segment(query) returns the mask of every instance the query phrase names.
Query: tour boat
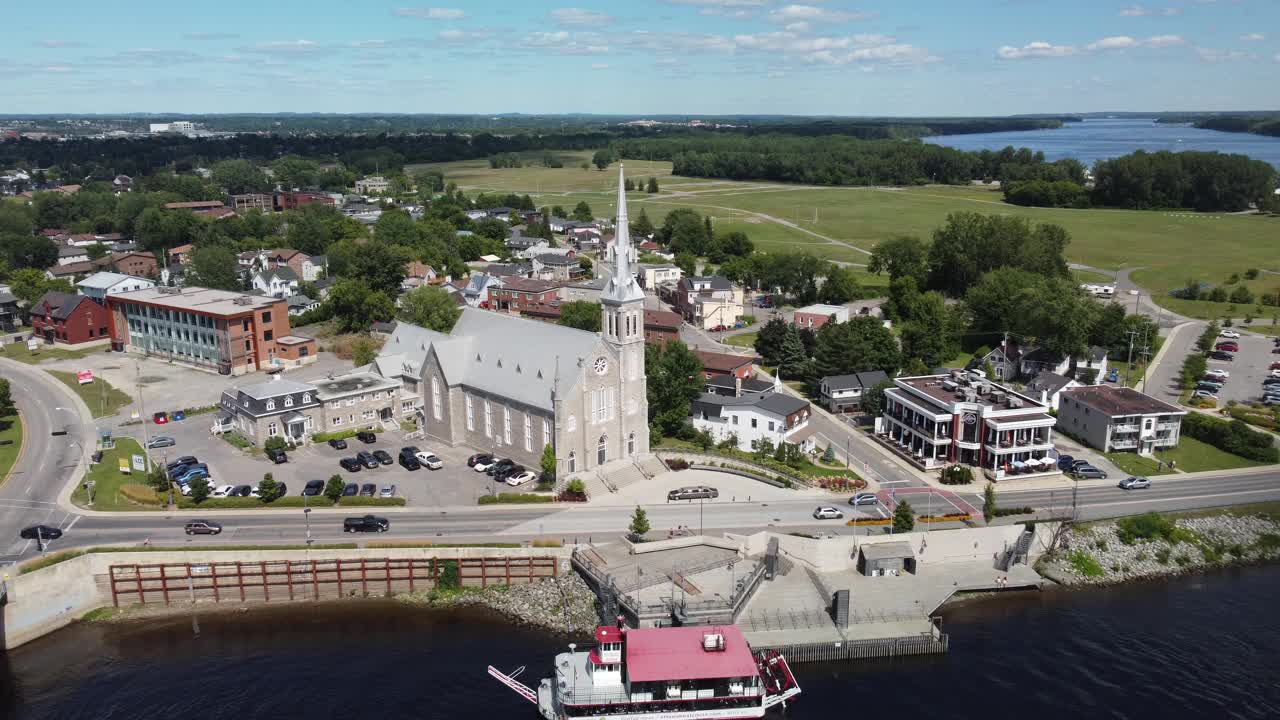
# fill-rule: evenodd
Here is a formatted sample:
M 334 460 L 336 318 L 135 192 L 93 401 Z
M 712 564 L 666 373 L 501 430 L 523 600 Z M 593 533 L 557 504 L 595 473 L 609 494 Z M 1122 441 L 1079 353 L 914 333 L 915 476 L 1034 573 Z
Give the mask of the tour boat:
M 569 652 L 556 655 L 554 676 L 542 680 L 536 691 L 515 679 L 524 671 L 523 666 L 508 675 L 489 665 L 488 673 L 537 706 L 540 715 L 547 720 L 582 717 L 603 720 L 650 718 L 661 720 L 732 720 L 763 717 L 766 711 L 801 693 L 784 657 L 774 650 L 753 652 L 739 628 L 735 625 L 630 629 L 619 627 L 599 626 L 594 633 L 597 646 L 582 652 L 570 643 Z

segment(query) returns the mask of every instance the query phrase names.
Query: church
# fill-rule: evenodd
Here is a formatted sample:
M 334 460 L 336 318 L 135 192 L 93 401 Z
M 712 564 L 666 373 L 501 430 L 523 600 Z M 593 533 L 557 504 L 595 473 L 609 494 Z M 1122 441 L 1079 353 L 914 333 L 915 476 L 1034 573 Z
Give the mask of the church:
M 457 446 L 462 445 L 508 457 L 536 469 L 546 444 L 555 447 L 558 477 L 593 469 L 623 459 L 637 461 L 649 453 L 643 317 L 644 295 L 633 274 L 623 170 L 619 169 L 616 261 L 601 293 L 602 332 L 595 333 L 467 306 L 450 333 L 446 334 L 400 322 L 369 370 L 401 383 L 400 395 L 406 411 L 410 404 L 426 440 Z

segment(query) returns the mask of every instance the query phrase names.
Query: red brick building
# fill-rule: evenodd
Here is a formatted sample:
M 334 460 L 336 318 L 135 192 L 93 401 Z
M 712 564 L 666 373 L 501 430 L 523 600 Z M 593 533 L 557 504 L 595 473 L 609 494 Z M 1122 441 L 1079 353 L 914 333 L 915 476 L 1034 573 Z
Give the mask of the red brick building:
M 50 342 L 70 344 L 80 344 L 110 337 L 109 312 L 86 296 L 50 291 L 37 300 L 30 310 L 30 320 L 34 337 Z
M 651 310 L 644 310 L 644 337 L 646 343 L 663 346 L 668 342 L 679 339 L 679 332 L 682 320 L 679 314 L 671 311 Z
M 708 351 L 696 350 L 695 352 L 702 362 L 707 379 L 722 376 L 729 376 L 747 379 L 752 377 L 755 357 L 735 355 Z
M 524 278 L 508 278 L 503 281 L 501 286 L 489 287 L 489 308 L 506 312 L 512 310 L 521 311 L 526 308 L 550 303 L 558 298 L 558 291 L 561 284 L 553 281 L 539 280 Z
M 327 194 L 301 191 L 290 191 L 275 193 L 275 209 L 279 211 L 294 210 L 309 204 L 335 205 L 334 199 Z

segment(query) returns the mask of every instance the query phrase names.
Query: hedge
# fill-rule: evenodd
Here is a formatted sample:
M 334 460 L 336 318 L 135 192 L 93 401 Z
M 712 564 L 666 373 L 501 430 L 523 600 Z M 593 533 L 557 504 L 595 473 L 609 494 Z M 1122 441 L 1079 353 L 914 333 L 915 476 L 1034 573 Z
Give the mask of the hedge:
M 368 431 L 376 433 L 384 432 L 382 427 L 378 426 L 377 427 L 359 428 L 354 428 L 341 431 L 322 433 L 317 433 L 312 435 L 312 441 L 316 443 L 324 443 L 334 439 L 347 439 L 355 437 L 358 433 Z
M 1280 463 L 1280 449 L 1273 447 L 1273 439 L 1270 434 L 1253 430 L 1243 421 L 1236 419 L 1229 421 L 1221 420 L 1199 413 L 1190 413 L 1183 418 L 1181 425 L 1181 432 L 1189 437 L 1205 442 L 1221 450 L 1247 459 L 1265 463 Z
M 480 497 L 478 502 L 482 505 L 495 504 L 526 504 L 547 503 L 552 502 L 556 499 L 552 496 L 520 493 L 501 493 L 497 495 L 484 495 Z
M 406 499 L 402 497 L 383 498 L 379 497 L 355 496 L 349 496 L 347 497 L 342 497 L 337 504 L 340 506 L 373 506 L 377 507 L 404 506 L 406 503 Z
M 209 498 L 199 504 L 184 496 L 177 501 L 181 509 L 243 509 L 274 508 L 300 508 L 304 507 L 327 508 L 336 506 L 324 495 L 305 498 L 300 495 L 290 495 L 278 499 L 270 503 L 264 503 L 257 497 Z M 340 498 L 338 506 L 361 507 L 380 507 L 403 506 L 407 503 L 404 497 L 385 498 L 361 496 Z

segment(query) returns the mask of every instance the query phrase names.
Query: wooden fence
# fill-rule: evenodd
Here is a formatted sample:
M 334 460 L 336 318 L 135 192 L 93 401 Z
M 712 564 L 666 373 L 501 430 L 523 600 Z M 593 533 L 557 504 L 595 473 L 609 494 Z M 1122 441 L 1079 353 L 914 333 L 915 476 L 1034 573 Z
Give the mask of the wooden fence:
M 509 586 L 529 583 L 559 575 L 557 557 L 487 557 L 454 559 L 441 558 L 288 560 L 110 565 L 107 579 L 114 605 L 162 603 L 220 602 L 280 602 L 391 595 L 439 588 L 441 584 L 468 587 Z

